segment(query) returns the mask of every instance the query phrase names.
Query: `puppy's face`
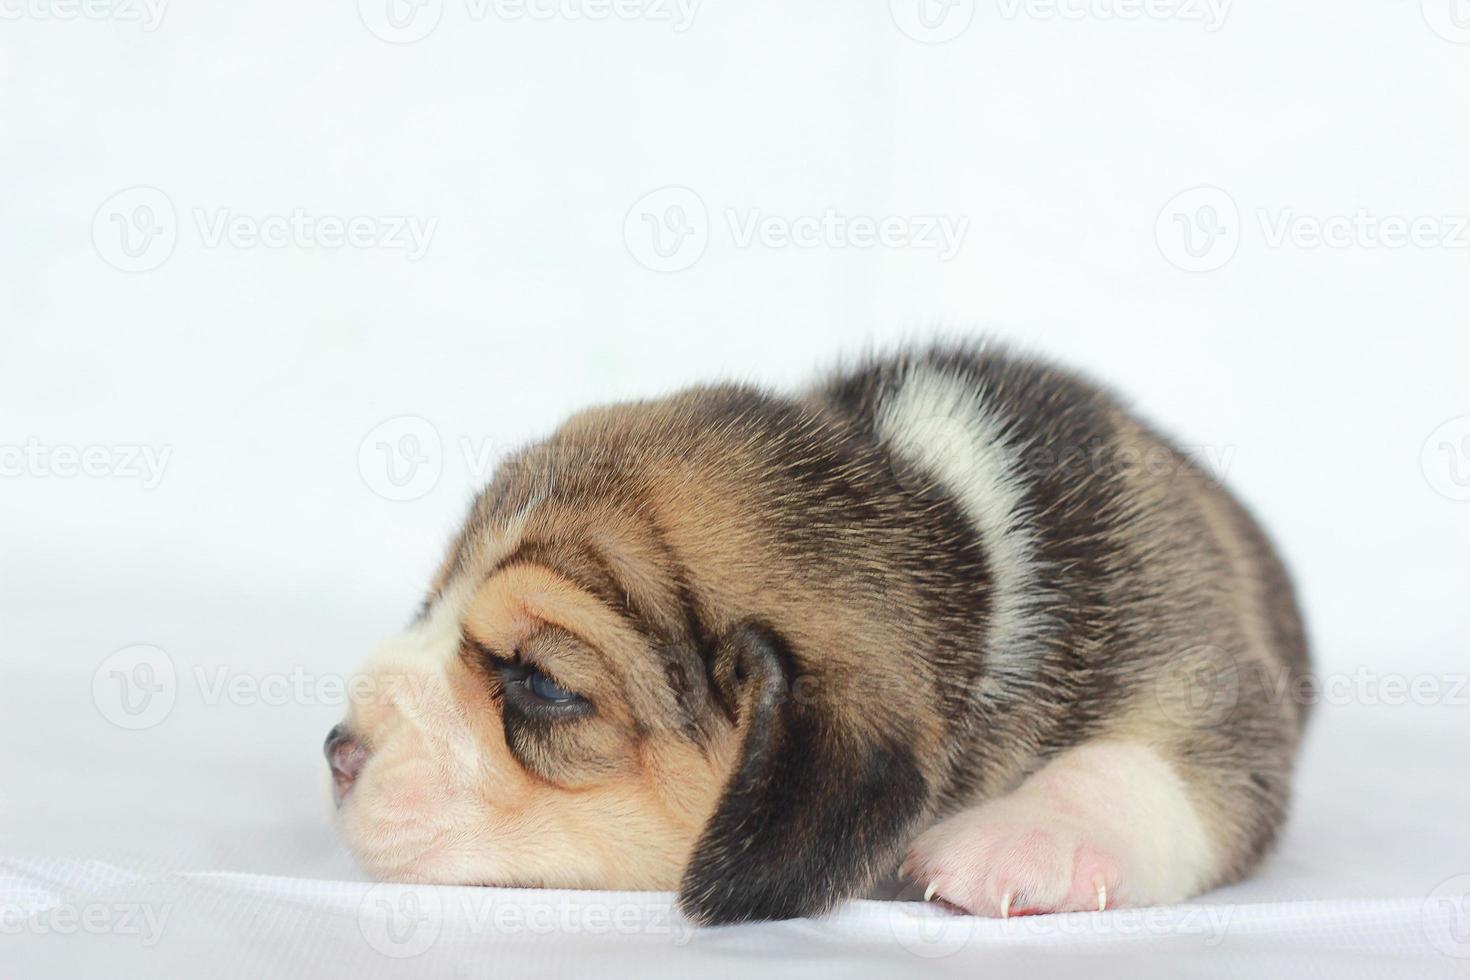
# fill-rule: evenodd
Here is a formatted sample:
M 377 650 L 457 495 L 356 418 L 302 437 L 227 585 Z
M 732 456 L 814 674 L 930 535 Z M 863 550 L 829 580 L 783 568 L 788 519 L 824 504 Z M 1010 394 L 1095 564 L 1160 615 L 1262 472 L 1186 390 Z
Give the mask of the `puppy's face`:
M 732 472 L 730 461 L 690 458 L 642 417 L 599 416 L 567 427 L 580 436 L 572 453 L 552 442 L 507 464 L 477 503 L 434 582 L 419 621 L 376 653 L 355 683 L 353 710 L 327 740 L 344 836 L 368 872 L 389 880 L 482 885 L 680 890 L 683 909 L 701 922 L 789 916 L 819 911 L 887 869 L 924 800 L 924 780 L 904 739 L 875 727 L 856 672 L 817 648 L 862 631 L 861 620 L 770 579 L 789 560 L 770 539 L 771 514 L 752 475 Z M 629 447 L 635 437 L 664 447 L 652 456 Z M 734 433 L 732 443 L 748 448 L 750 436 Z
M 367 667 L 346 729 L 360 744 L 360 771 L 339 777 L 342 830 L 369 872 L 393 880 L 559 887 L 675 888 L 721 787 L 730 725 L 684 726 L 675 690 L 660 668 L 660 657 L 672 657 L 582 586 L 545 565 L 513 560 L 478 583 L 464 581 L 440 597 L 420 622 L 386 645 Z

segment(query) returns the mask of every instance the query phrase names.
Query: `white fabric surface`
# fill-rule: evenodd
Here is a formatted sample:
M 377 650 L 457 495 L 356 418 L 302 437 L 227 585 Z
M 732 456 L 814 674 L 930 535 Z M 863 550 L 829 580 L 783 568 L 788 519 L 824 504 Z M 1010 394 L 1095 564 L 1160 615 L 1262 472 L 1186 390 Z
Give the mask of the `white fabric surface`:
M 11 749 L 0 757 L 0 909 L 0 977 L 193 977 L 204 963 L 220 977 L 485 975 L 810 977 L 985 976 L 1453 977 L 1470 975 L 1470 795 L 1463 750 L 1470 731 L 1465 706 L 1324 705 L 1316 718 L 1301 769 L 1295 814 L 1283 846 L 1258 877 L 1179 908 L 993 922 L 961 917 L 913 902 L 857 901 L 820 920 L 693 931 L 673 913 L 670 895 L 388 886 L 365 881 L 333 835 L 319 741 L 339 712 L 327 675 L 301 675 L 285 704 L 241 686 L 225 697 L 220 679 L 288 677 L 301 644 L 318 643 L 347 608 L 290 611 L 283 603 L 239 610 L 228 597 L 181 596 L 168 628 L 198 639 L 168 643 L 178 689 L 171 709 L 149 728 L 125 732 L 112 723 L 116 704 L 93 694 L 92 632 L 141 626 L 161 609 L 128 593 L 73 609 L 69 597 L 32 590 L 3 607 L 7 644 L 24 666 L 7 671 L 4 710 Z
M 827 0 L 706 0 L 692 24 L 495 17 L 480 3 L 427 0 L 443 23 L 419 44 L 385 44 L 363 23 L 383 2 L 169 2 L 156 29 L 97 13 L 138 4 L 0 3 L 0 795 L 0 980 L 86 977 L 666 976 L 831 977 L 1470 976 L 1470 808 L 1465 611 L 1470 523 L 1452 439 L 1465 416 L 1470 282 L 1461 245 L 1320 247 L 1274 236 L 1284 220 L 1428 216 L 1449 230 L 1468 205 L 1470 30 L 1449 16 L 1465 0 L 1238 0 L 1214 28 L 1180 16 L 1194 0 L 1134 19 L 1107 16 L 1109 3 L 978 3 L 961 37 L 923 44 L 897 27 L 916 4 Z M 712 376 L 795 384 L 834 355 L 933 328 L 977 328 L 1098 373 L 1189 445 L 1208 451 L 1271 527 L 1300 580 L 1322 670 L 1348 680 L 1363 670 L 1440 685 L 1416 706 L 1358 690 L 1321 709 L 1309 739 L 1287 841 L 1259 877 L 1184 909 L 1002 924 L 950 918 L 927 906 L 856 902 L 825 919 L 687 934 L 667 917 L 668 897 L 446 890 L 415 899 L 436 927 L 417 957 L 380 948 L 409 896 L 364 882 L 331 832 L 320 740 L 341 713 L 339 680 L 411 610 L 471 492 L 501 453 L 589 403 L 648 395 Z M 934 215 L 969 220 L 960 252 L 743 242 L 752 215 L 790 221 L 831 211 L 852 219 Z M 438 222 L 427 253 L 214 239 L 222 219 L 254 225 L 298 211 L 317 217 L 413 215 Z M 644 194 L 666 186 L 694 190 L 708 211 L 708 249 L 691 269 L 662 275 L 640 265 L 624 222 Z M 1239 208 L 1232 258 L 1215 271 L 1188 273 L 1159 230 L 1180 192 L 1214 184 Z M 134 271 L 107 247 L 109 204 L 130 187 L 161 191 L 175 209 L 177 241 L 154 269 Z M 139 731 L 108 720 L 114 650 L 155 646 L 175 681 L 173 708 Z M 387 500 L 369 436 L 406 418 L 428 425 L 435 450 L 422 494 Z M 26 446 L 168 451 L 162 478 L 67 476 L 10 455 Z M 508 923 L 494 913 L 519 908 L 556 928 Z

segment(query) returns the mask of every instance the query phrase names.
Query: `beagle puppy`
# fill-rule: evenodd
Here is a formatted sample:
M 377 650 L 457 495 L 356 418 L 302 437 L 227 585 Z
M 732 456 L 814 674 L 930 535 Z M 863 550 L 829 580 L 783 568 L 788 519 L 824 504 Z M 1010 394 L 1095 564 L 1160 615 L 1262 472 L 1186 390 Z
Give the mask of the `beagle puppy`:
M 900 870 L 928 896 L 975 915 L 1001 916 L 1177 902 L 1248 874 L 1279 835 L 1312 683 L 1303 628 L 1287 573 L 1258 525 L 1216 479 L 1099 388 L 1065 371 L 989 348 L 961 345 L 908 350 L 871 360 L 793 396 L 733 384 L 694 388 L 667 398 L 588 410 L 504 463 L 473 504 L 413 623 L 368 662 L 349 716 L 327 739 L 342 834 L 368 872 L 386 880 L 506 886 L 676 890 L 684 914 L 704 924 L 816 915 Z

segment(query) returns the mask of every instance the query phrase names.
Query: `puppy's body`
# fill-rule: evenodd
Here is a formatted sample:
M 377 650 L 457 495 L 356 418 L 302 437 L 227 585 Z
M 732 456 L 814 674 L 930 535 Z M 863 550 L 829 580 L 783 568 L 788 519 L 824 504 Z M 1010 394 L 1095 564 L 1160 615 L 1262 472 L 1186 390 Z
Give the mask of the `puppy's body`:
M 1055 369 L 975 349 L 938 349 L 876 360 L 795 399 L 724 386 L 577 415 L 549 440 L 508 462 L 473 507 L 415 626 L 381 656 L 371 675 L 416 679 L 355 710 L 351 728 L 372 755 L 349 779 L 343 827 L 370 869 L 387 876 L 468 883 L 680 888 L 684 910 L 706 922 L 816 913 L 904 863 L 909 874 L 955 906 L 990 914 L 1174 901 L 1246 874 L 1273 840 L 1283 818 L 1307 675 L 1306 647 L 1287 578 L 1258 528 L 1221 487 L 1098 390 Z M 536 691 L 575 692 L 575 700 L 542 702 Z

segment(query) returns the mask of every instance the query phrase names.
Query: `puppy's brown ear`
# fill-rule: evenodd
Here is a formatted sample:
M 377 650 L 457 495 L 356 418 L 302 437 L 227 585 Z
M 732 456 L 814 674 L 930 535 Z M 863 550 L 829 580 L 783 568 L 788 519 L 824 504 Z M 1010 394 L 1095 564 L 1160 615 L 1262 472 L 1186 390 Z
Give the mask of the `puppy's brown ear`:
M 820 914 L 844 898 L 862 893 L 880 876 L 894 870 L 927 804 L 927 787 L 911 748 L 896 737 L 871 734 L 879 727 L 861 714 L 881 706 L 831 704 L 819 687 L 803 688 L 796 662 L 780 636 L 765 626 L 746 624 L 725 636 L 716 660 L 717 679 L 732 692 L 743 737 L 742 749 L 718 804 L 685 871 L 679 895 L 680 909 L 696 923 L 719 924 Z

